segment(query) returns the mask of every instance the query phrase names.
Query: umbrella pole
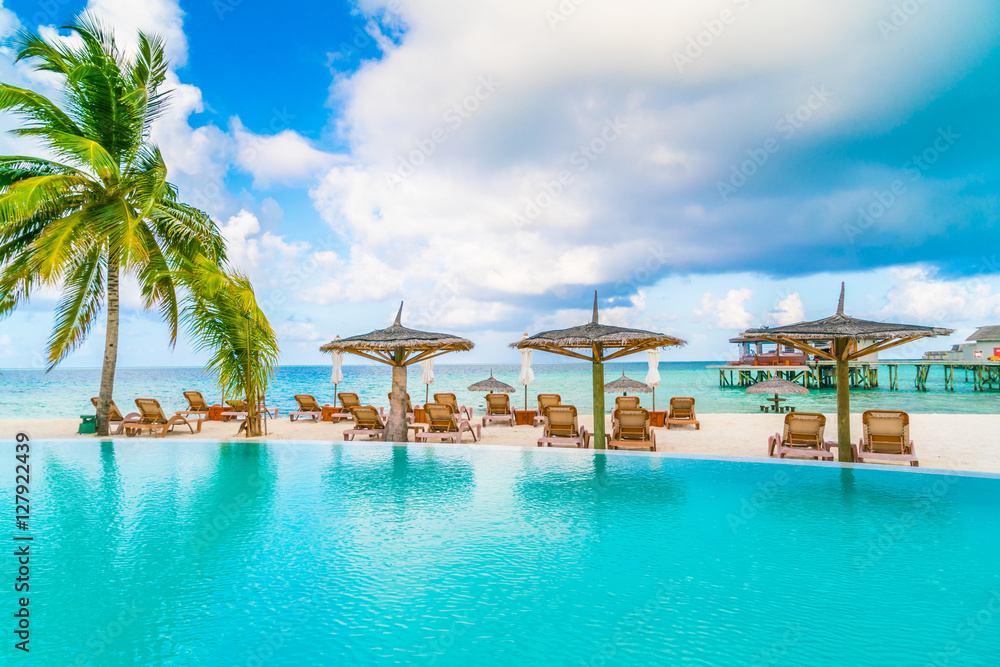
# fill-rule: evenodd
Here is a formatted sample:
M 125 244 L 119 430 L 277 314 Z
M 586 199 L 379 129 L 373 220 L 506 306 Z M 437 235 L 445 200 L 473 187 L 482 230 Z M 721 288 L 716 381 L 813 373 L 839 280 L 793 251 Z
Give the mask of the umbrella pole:
M 387 423 L 385 440 L 389 442 L 408 442 L 408 431 L 406 423 L 405 404 L 407 373 L 406 367 L 402 365 L 392 365 L 392 391 L 390 403 L 390 411 Z
M 655 386 L 652 390 L 652 409 L 655 413 L 656 410 L 655 403 Z
M 338 384 L 334 383 L 335 394 L 334 395 L 334 407 L 337 407 L 337 390 Z
M 605 433 L 604 368 L 604 364 L 600 361 L 593 362 L 593 389 L 594 423 L 594 448 L 602 450 L 606 448 Z M 595 355 L 596 359 L 600 359 L 600 355 Z
M 524 410 L 527 411 L 527 385 L 524 385 Z
M 836 371 L 838 424 L 838 461 L 843 462 L 850 462 L 852 457 L 851 452 L 850 417 L 850 396 L 849 363 L 847 359 L 847 349 L 849 343 L 847 339 L 835 339 Z

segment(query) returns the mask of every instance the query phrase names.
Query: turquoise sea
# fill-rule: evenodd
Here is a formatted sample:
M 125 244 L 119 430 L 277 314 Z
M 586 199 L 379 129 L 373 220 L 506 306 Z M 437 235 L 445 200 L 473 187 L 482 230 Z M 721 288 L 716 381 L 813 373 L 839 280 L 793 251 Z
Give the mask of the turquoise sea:
M 995 667 L 1000 655 L 1000 477 L 944 474 L 917 471 L 685 458 L 660 455 L 474 446 L 394 446 L 385 443 L 221 442 L 144 440 L 39 442 L 31 444 L 31 516 L 18 537 L 30 537 L 28 608 L 31 654 L 14 650 L 16 557 L 8 531 L 2 570 L 5 637 L 0 663 L 9 667 L 230 666 L 250 667 L 558 665 L 588 667 L 651 665 L 865 667 Z M 0 495 L 14 503 L 14 442 L 0 442 Z
M 89 398 L 98 394 L 100 378 L 99 369 L 56 369 L 48 373 L 40 370 L 2 370 L 0 377 L 0 418 L 27 417 L 73 417 L 92 412 Z M 852 412 L 873 408 L 893 408 L 915 413 L 1000 413 L 1000 391 L 975 392 L 961 370 L 955 371 L 956 391 L 944 391 L 941 369 L 933 368 L 926 393 L 914 389 L 914 368 L 901 366 L 899 390 L 889 392 L 886 368 L 882 369 L 880 390 L 852 390 Z M 740 388 L 719 388 L 717 371 L 706 366 L 722 362 L 664 362 L 659 365 L 662 379 L 656 394 L 656 408 L 663 409 L 671 396 L 695 396 L 698 411 L 705 413 L 758 412 L 763 397 L 748 395 Z M 189 389 L 200 390 L 211 403 L 222 399 L 213 379 L 198 368 L 119 368 L 113 398 L 125 413 L 134 408 L 134 398 L 147 397 L 157 398 L 168 412 L 186 407 L 182 392 Z M 459 365 L 437 364 L 430 392 L 455 392 L 461 404 L 474 406 L 480 414 L 485 405 L 483 394 L 468 392 L 466 387 L 491 375 L 517 388 L 513 398 L 515 405 L 524 406 L 524 389 L 518 383 L 520 365 Z M 528 406 L 534 407 L 536 393 L 560 393 L 564 402 L 576 405 L 581 414 L 592 414 L 591 367 L 583 363 L 535 364 L 535 382 L 528 388 Z M 329 366 L 282 366 L 268 393 L 268 403 L 280 407 L 282 414 L 295 407 L 294 393 L 312 393 L 322 403 L 333 403 L 335 395 Z M 344 381 L 337 390 L 358 392 L 363 402 L 387 406 L 391 370 L 384 366 L 344 366 Z M 834 390 L 812 390 L 809 396 L 790 397 L 789 403 L 801 411 L 835 412 Z M 643 382 L 648 368 L 646 362 L 605 364 L 606 382 L 621 376 L 623 369 L 629 377 Z M 426 394 L 419 365 L 409 368 L 408 385 L 412 401 L 422 403 Z M 652 409 L 653 395 L 641 394 L 642 406 Z M 607 404 L 613 405 L 613 396 L 606 397 Z

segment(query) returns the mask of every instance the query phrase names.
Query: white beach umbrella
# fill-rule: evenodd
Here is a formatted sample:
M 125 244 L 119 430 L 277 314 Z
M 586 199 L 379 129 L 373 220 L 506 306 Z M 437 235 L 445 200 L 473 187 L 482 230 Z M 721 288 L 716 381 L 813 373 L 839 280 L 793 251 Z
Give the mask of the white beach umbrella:
M 522 362 L 521 371 L 519 379 L 519 383 L 525 387 L 525 410 L 527 410 L 527 387 L 534 382 L 534 374 L 531 367 L 532 359 L 532 349 L 521 349 Z
M 647 351 L 649 368 L 645 380 L 645 384 L 653 388 L 653 393 L 652 397 L 653 405 L 653 409 L 655 412 L 655 389 L 661 381 L 661 377 L 658 368 L 661 352 L 659 348 L 655 348 Z
M 421 361 L 422 373 L 422 381 L 425 385 L 425 403 L 427 403 L 429 398 L 429 385 L 434 382 L 435 377 L 433 369 L 434 363 L 433 359 L 426 359 Z
M 331 381 L 334 386 L 334 405 L 337 406 L 337 385 L 343 381 L 342 365 L 343 361 L 343 356 L 341 351 L 334 351 L 332 354 L 332 370 Z

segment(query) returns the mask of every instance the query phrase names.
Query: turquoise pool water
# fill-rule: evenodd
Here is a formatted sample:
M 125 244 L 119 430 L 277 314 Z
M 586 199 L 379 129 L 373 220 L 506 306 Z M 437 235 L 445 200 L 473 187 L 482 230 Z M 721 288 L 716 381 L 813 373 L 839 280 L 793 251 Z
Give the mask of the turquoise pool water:
M 13 650 L 12 627 L 5 627 L 0 665 L 649 665 L 997 665 L 1000 654 L 1000 479 L 892 470 L 690 459 L 659 456 L 464 446 L 433 447 L 316 443 L 226 444 L 178 440 L 32 444 L 31 659 Z M 0 601 L 6 625 L 12 626 L 14 562 L 5 546 Z M 13 498 L 14 443 L 4 441 L 0 498 Z M 12 545 L 13 516 L 3 538 Z

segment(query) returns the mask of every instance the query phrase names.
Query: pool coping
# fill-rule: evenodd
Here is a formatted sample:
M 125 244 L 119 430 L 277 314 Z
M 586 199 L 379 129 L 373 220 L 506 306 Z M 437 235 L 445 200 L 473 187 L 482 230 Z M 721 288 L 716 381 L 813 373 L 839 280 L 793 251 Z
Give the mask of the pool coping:
M 578 448 L 466 443 L 433 443 L 325 440 L 298 440 L 286 439 L 278 440 L 256 439 L 251 440 L 237 439 L 225 440 L 197 438 L 184 438 L 184 443 L 215 444 L 273 444 L 346 445 L 354 447 L 401 447 L 427 449 L 509 451 L 558 452 L 562 455 L 639 457 L 784 465 L 799 465 L 846 469 L 873 470 L 901 473 L 972 477 L 1000 479 L 1000 473 L 919 467 L 795 459 L 777 459 L 769 457 L 755 457 L 665 452 L 657 452 L 584 449 Z M 43 438 L 35 439 L 32 443 L 61 442 L 76 444 L 83 442 L 106 443 L 121 443 L 166 442 L 166 439 L 117 436 L 98 440 L 83 441 L 76 439 L 62 441 L 58 439 Z M 4 443 L 15 443 L 13 439 L 0 441 Z M 180 442 L 172 438 L 170 442 Z

